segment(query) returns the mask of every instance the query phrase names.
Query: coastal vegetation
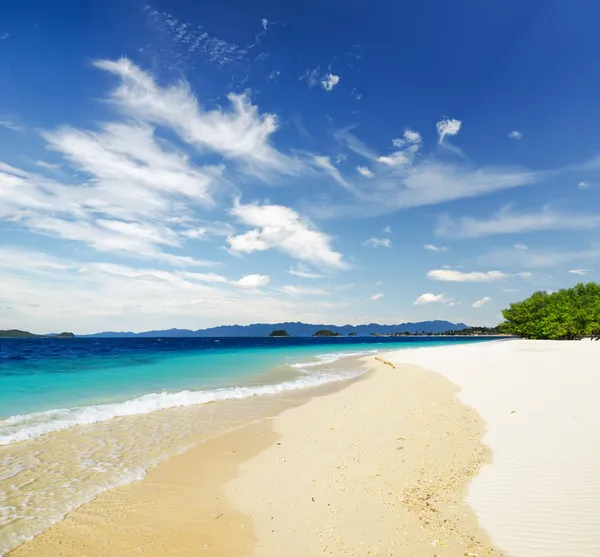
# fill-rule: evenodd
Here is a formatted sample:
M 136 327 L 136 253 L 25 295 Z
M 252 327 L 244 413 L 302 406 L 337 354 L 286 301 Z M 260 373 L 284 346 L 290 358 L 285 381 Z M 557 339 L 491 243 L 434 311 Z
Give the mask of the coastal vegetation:
M 12 329 L 10 330 L 0 330 L 0 338 L 73 338 L 76 336 L 70 332 L 64 332 L 57 334 L 40 335 L 16 329 Z
M 268 336 L 271 337 L 289 337 L 290 335 L 284 330 L 280 330 L 282 329 L 278 330 L 275 330 L 271 332 Z
M 530 339 L 577 340 L 590 336 L 593 340 L 600 340 L 600 285 L 591 282 L 586 284 L 580 283 L 573 288 L 563 289 L 553 293 L 539 291 L 523 301 L 512 304 L 502 312 L 505 320 L 499 327 L 502 332 Z

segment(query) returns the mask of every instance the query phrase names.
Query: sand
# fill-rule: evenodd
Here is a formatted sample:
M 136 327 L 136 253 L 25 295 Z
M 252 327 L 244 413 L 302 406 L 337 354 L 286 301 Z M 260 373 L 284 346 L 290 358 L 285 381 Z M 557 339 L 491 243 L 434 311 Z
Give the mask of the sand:
M 467 500 L 494 541 L 506 551 L 517 557 L 586 557 L 600 554 L 600 342 L 582 341 L 541 341 L 511 340 L 499 342 L 394 352 L 384 356 L 399 365 L 418 364 L 441 373 L 460 388 L 459 398 L 478 411 L 488 426 L 484 441 L 492 449 L 493 459 L 472 482 Z
M 456 387 L 440 375 L 412 366 L 395 367 L 370 358 L 373 373 L 334 392 L 312 398 L 277 415 L 213 439 L 150 470 L 144 480 L 106 492 L 42 534 L 11 552 L 11 557 L 77 556 L 112 557 L 175 555 L 180 556 L 289 556 L 317 554 L 334 555 L 405 555 L 422 556 L 503 555 L 494 549 L 464 499 L 469 480 L 490 457 L 481 440 L 485 425 L 479 416 L 456 398 Z

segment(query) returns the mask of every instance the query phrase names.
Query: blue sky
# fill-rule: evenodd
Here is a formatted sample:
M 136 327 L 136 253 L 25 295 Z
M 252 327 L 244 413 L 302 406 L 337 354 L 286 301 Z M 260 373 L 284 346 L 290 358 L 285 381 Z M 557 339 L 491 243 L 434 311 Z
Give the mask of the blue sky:
M 597 3 L 552 1 L 512 2 L 277 2 L 105 1 L 56 3 L 6 0 L 0 11 L 0 326 L 40 331 L 140 330 L 288 320 L 334 323 L 402 322 L 441 319 L 493 326 L 501 320 L 501 309 L 537 290 L 556 290 L 600 275 L 600 148 L 597 91 L 600 84 L 600 38 L 594 26 L 600 12 Z

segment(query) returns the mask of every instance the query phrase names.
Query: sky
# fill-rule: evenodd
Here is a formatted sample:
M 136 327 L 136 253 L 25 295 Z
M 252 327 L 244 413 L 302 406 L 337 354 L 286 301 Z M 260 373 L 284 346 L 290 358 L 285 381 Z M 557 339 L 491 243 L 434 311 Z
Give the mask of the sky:
M 140 331 L 175 327 L 197 329 L 223 324 L 293 321 L 333 324 L 392 323 L 438 319 L 492 327 L 502 320 L 501 309 L 539 290 L 552 291 L 600 278 L 600 111 L 600 37 L 596 28 L 600 7 L 596 2 L 551 0 L 379 2 L 344 0 L 288 2 L 90 0 L 80 1 L 4 0 L 0 12 L 0 327 L 46 332 Z

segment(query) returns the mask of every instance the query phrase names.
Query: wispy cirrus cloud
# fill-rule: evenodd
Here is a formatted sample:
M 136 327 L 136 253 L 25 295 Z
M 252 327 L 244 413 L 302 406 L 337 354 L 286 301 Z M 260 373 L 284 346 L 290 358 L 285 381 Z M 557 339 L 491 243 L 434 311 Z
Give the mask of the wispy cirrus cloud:
M 346 189 L 353 192 L 356 190 L 342 175 L 338 168 L 335 167 L 328 156 L 314 156 L 313 159 L 316 166 L 318 167 L 328 175 L 335 181 Z
M 311 270 L 302 264 L 299 264 L 295 267 L 290 268 L 287 272 L 292 275 L 302 278 L 309 279 L 316 279 L 323 278 L 325 275 L 317 273 Z
M 300 296 L 309 295 L 314 295 L 319 296 L 328 295 L 327 291 L 323 289 L 314 287 L 308 287 L 289 285 L 284 285 L 279 289 L 283 292 L 287 294 Z
M 201 107 L 187 83 L 182 81 L 166 87 L 158 86 L 152 76 L 125 58 L 117 60 L 97 60 L 95 66 L 120 78 L 122 84 L 110 94 L 112 102 L 127 116 L 143 122 L 167 126 L 179 135 L 182 140 L 202 151 L 212 151 L 243 166 L 245 171 L 253 173 L 264 179 L 268 179 L 269 173 L 274 172 L 288 175 L 298 173 L 302 167 L 299 161 L 283 154 L 270 144 L 270 138 L 278 129 L 277 116 L 269 113 L 261 114 L 246 95 L 230 93 L 227 97 L 230 104 L 229 110 L 218 109 L 206 110 Z
M 568 270 L 567 272 L 574 275 L 582 276 L 587 274 L 587 273 L 591 271 L 588 269 L 570 269 L 572 270 Z
M 312 204 L 311 213 L 321 218 L 345 216 L 375 216 L 419 206 L 434 205 L 454 200 L 474 198 L 509 189 L 533 185 L 541 181 L 547 173 L 519 168 L 503 167 L 477 167 L 472 164 L 443 162 L 431 157 L 418 160 L 413 158 L 422 143 L 411 143 L 403 138 L 401 148 L 388 156 L 380 157 L 361 141 L 348 128 L 334 133 L 338 141 L 357 154 L 378 163 L 368 167 L 374 176 L 367 182 L 354 180 L 337 169 L 347 189 L 354 194 L 354 199 L 325 205 Z
M 126 124 L 108 124 L 95 132 L 66 128 L 44 133 L 48 148 L 58 152 L 74 168 L 89 178 L 83 182 L 65 182 L 0 164 L 0 189 L 3 199 L 0 216 L 34 232 L 83 243 L 98 251 L 110 251 L 135 257 L 159 259 L 176 265 L 205 264 L 209 262 L 167 252 L 164 248 L 179 248 L 185 239 L 178 233 L 187 227 L 164 225 L 173 217 L 189 214 L 192 207 L 205 207 L 213 205 L 213 189 L 220 180 L 221 169 L 217 167 L 196 167 L 178 153 L 168 150 L 157 142 L 152 129 L 146 125 Z
M 369 160 L 377 160 L 377 153 L 369 147 L 352 132 L 355 128 L 355 125 L 341 129 L 335 130 L 333 134 L 334 138 L 343 146 L 357 154 Z
M 23 130 L 23 127 L 18 124 L 17 124 L 11 120 L 5 119 L 0 118 L 0 128 L 4 128 L 13 131 L 18 132 Z
M 391 246 L 391 239 L 387 238 L 377 238 L 373 237 L 366 240 L 363 245 L 376 248 L 381 247 L 390 248 Z
M 509 275 L 503 272 L 495 270 L 483 272 L 476 271 L 472 272 L 465 272 L 449 269 L 435 269 L 427 272 L 427 277 L 434 280 L 449 282 L 492 282 L 506 279 Z
M 259 290 L 267 284 L 264 274 L 236 279 L 212 273 L 199 273 L 180 270 L 167 270 L 153 266 L 121 265 L 87 259 L 83 261 L 66 259 L 34 251 L 2 246 L 0 250 L 0 281 L 3 287 L 0 297 L 0 327 L 7 328 L 14 322 L 31 331 L 68 330 L 81 334 L 114 329 L 116 322 L 120 329 L 135 331 L 176 327 L 198 328 L 198 306 L 201 305 L 202 326 L 212 326 L 228 323 L 248 324 L 260 321 L 284 321 L 296 319 L 306 322 L 325 322 L 331 313 L 332 301 L 312 300 L 308 307 L 304 298 L 287 297 Z M 52 285 L 52 295 L 48 296 L 49 283 Z
M 436 252 L 443 252 L 447 251 L 448 248 L 444 246 L 438 246 L 431 244 L 426 244 L 422 247 L 426 250 Z
M 436 235 L 444 237 L 463 238 L 474 238 L 497 234 L 510 234 L 546 230 L 587 230 L 600 227 L 600 214 L 562 212 L 547 208 L 537 212 L 516 212 L 509 208 L 504 208 L 491 217 L 484 219 L 465 217 L 454 219 L 445 216 L 439 220 L 435 230 Z
M 371 296 L 371 298 L 372 301 L 377 301 L 383 298 L 384 296 L 384 294 L 382 293 L 377 293 Z

